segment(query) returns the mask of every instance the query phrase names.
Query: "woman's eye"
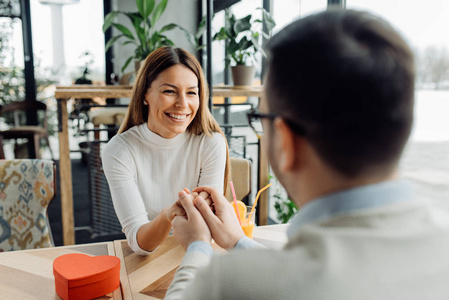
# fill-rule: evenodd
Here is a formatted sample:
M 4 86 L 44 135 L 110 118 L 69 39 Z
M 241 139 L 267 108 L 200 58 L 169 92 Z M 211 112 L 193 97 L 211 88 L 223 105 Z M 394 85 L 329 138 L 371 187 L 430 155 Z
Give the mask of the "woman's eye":
M 174 94 L 176 92 L 173 90 L 165 90 L 164 93 L 170 94 Z
M 190 95 L 197 95 L 197 93 L 192 91 L 187 93 Z

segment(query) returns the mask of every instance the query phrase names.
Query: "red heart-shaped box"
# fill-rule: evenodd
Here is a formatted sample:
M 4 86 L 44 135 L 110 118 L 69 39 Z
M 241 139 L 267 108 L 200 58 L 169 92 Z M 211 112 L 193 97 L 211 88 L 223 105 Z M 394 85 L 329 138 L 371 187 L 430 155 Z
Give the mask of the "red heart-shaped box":
M 114 256 L 96 256 L 92 257 L 84 254 L 73 253 L 60 256 L 53 261 L 53 273 L 55 277 L 55 288 L 58 295 L 64 300 L 75 299 L 79 300 L 84 299 L 93 299 L 107 294 L 112 292 L 120 286 L 120 259 Z

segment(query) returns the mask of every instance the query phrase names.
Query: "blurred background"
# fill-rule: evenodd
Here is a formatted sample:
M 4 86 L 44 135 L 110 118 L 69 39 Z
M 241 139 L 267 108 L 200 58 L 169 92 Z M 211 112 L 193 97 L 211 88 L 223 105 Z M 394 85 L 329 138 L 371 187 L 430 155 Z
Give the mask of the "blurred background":
M 202 63 L 212 86 L 227 86 L 233 83 L 225 60 L 227 56 L 226 41 L 215 41 L 211 43 L 210 54 L 207 48 L 207 35 L 214 36 L 228 23 L 231 13 L 238 19 L 251 15 L 256 19 L 263 19 L 262 7 L 270 14 L 274 25 L 272 35 L 294 20 L 324 10 L 333 5 L 353 9 L 369 11 L 386 19 L 403 35 L 415 53 L 417 66 L 415 120 L 413 131 L 401 164 L 401 174 L 412 181 L 417 193 L 448 210 L 449 182 L 449 90 L 449 40 L 447 33 L 449 26 L 449 2 L 444 0 L 235 0 L 226 1 L 213 0 L 170 0 L 154 27 L 159 30 L 171 22 L 181 27 L 166 31 L 165 35 L 177 46 L 196 54 Z M 4 106 L 12 102 L 33 98 L 47 104 L 50 141 L 53 157 L 48 148 L 43 145 L 41 157 L 58 160 L 57 109 L 54 93 L 57 86 L 69 86 L 75 84 L 109 85 L 132 84 L 135 77 L 134 63 L 130 63 L 123 69 L 127 59 L 134 51 L 134 45 L 116 41 L 105 53 L 107 41 L 122 33 L 116 26 L 104 31 L 105 16 L 114 11 L 123 12 L 134 12 L 138 10 L 135 0 L 0 0 L 0 104 Z M 244 156 L 239 149 L 234 152 L 250 160 L 253 165 L 253 174 L 258 174 L 257 163 L 259 159 L 258 139 L 248 126 L 246 112 L 252 107 L 257 107 L 259 98 L 240 96 L 231 98 L 215 97 L 211 99 L 213 114 L 220 124 L 229 125 L 223 127 L 228 137 L 244 137 Z M 82 187 L 87 185 L 88 176 L 82 176 L 89 172 L 83 157 L 82 143 L 92 139 L 92 133 L 80 131 L 80 123 L 85 129 L 93 128 L 76 108 L 76 98 L 69 101 L 70 123 L 70 145 L 73 172 L 78 172 L 73 177 L 74 193 L 76 226 L 86 229 L 92 221 L 90 216 L 82 212 L 90 208 L 91 195 Z M 271 176 L 269 223 L 287 222 L 295 210 L 284 191 L 275 178 Z M 252 84 L 256 86 L 263 84 L 263 54 L 256 51 L 253 61 L 256 73 Z M 23 149 L 12 143 L 4 142 L 5 158 L 26 157 L 26 143 Z M 129 99 L 118 99 L 107 101 L 103 99 L 92 99 L 97 104 L 127 104 Z M 201 22 L 208 12 L 212 11 L 210 32 L 201 27 Z M 122 14 L 116 17 L 115 22 L 130 27 L 130 21 Z M 59 213 L 56 203 L 50 216 L 57 228 Z M 254 198 L 258 185 L 257 178 L 253 175 L 253 186 L 250 198 Z M 186 32 L 199 37 L 195 44 L 188 40 Z M 0 122 L 0 129 L 9 127 L 8 120 L 3 118 Z M 107 130 L 100 135 L 101 141 L 110 138 Z M 56 233 L 55 238 L 56 244 L 62 244 Z M 85 233 L 87 240 L 91 239 L 90 233 Z M 230 104 L 224 107 L 214 104 Z M 77 236 L 77 242 L 84 238 Z

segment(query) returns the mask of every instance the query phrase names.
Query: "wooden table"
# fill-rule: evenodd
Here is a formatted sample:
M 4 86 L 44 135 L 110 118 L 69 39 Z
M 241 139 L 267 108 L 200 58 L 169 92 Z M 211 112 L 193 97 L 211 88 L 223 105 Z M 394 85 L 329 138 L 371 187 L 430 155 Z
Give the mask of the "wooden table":
M 165 242 L 153 253 L 147 256 L 141 256 L 134 253 L 129 247 L 126 240 L 114 241 L 116 254 L 121 260 L 121 274 L 123 299 L 163 299 L 164 296 L 173 278 L 175 273 L 181 262 L 185 252 L 173 236 L 169 236 Z M 287 225 L 272 225 L 270 226 L 259 226 L 254 229 L 254 239 L 270 248 L 281 248 L 287 241 L 286 233 Z M 225 251 L 215 245 L 216 251 Z
M 71 246 L 40 249 L 6 252 L 0 253 L 0 299 L 19 299 L 23 300 L 30 299 L 62 299 L 55 293 L 55 285 L 53 271 L 53 260 L 64 254 L 73 253 L 81 253 L 94 256 L 101 255 L 115 255 L 113 242 L 100 243 Z M 122 299 L 121 289 L 117 288 L 114 292 L 98 299 Z
M 7 252 L 0 253 L 0 299 L 60 299 L 56 292 L 52 265 L 54 260 L 61 255 L 72 253 L 81 253 L 94 256 L 101 255 L 115 255 L 121 259 L 121 287 L 99 299 L 162 299 L 173 278 L 175 272 L 180 264 L 185 252 L 173 236 L 169 236 L 165 242 L 153 253 L 147 256 L 141 256 L 134 253 L 129 247 L 126 240 L 70 246 Z M 286 233 L 287 225 L 271 225 L 269 226 L 259 226 L 254 229 L 254 239 L 270 248 L 280 248 L 287 242 Z M 216 251 L 225 251 L 215 245 Z
M 97 97 L 108 98 L 132 97 L 132 86 L 103 86 L 81 85 L 79 86 L 58 86 L 55 92 L 55 96 L 58 106 L 58 121 L 59 151 L 60 155 L 59 166 L 60 179 L 61 207 L 63 234 L 63 241 L 64 245 L 75 245 L 73 201 L 72 178 L 68 129 L 68 118 L 67 101 L 71 98 L 93 98 Z M 262 97 L 262 86 L 255 86 L 250 89 L 237 89 L 227 86 L 219 86 L 213 88 L 213 95 L 222 97 L 245 96 Z M 260 178 L 259 186 L 262 187 L 268 184 L 269 179 L 268 168 L 268 162 L 264 153 L 260 151 L 260 166 L 259 170 Z M 259 200 L 258 208 L 260 217 L 258 221 L 263 225 L 267 224 L 268 210 L 268 193 L 262 193 Z

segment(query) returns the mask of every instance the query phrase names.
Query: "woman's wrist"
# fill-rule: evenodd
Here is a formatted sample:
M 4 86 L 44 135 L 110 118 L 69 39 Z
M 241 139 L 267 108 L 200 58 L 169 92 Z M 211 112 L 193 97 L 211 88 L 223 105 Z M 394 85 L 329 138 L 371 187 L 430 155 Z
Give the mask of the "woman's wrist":
M 161 213 L 161 217 L 165 222 L 170 223 L 171 223 L 171 222 L 173 218 L 170 218 L 169 209 L 169 208 L 165 207 L 167 208 L 162 209 Z

